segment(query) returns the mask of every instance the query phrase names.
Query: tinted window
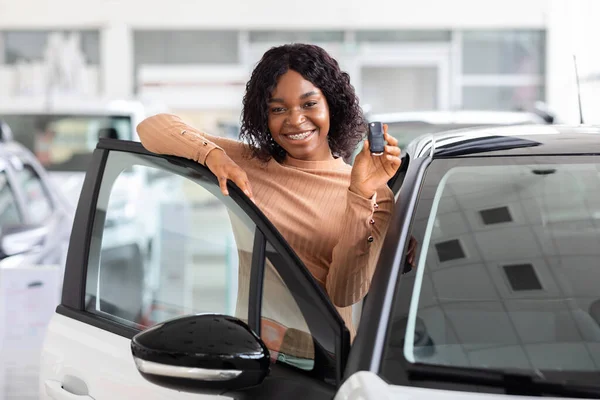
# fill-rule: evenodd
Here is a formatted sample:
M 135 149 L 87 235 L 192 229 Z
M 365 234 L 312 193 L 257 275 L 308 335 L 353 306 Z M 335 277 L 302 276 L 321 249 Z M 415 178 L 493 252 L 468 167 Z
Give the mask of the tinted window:
M 22 223 L 21 216 L 18 209 L 13 190 L 10 186 L 5 172 L 1 170 L 0 175 L 0 232 L 5 227 Z
M 5 114 L 0 116 L 11 128 L 15 139 L 24 145 L 34 153 L 44 167 L 51 171 L 86 171 L 90 160 L 92 150 L 96 147 L 99 138 L 117 138 L 127 140 L 132 140 L 132 125 L 131 118 L 127 116 L 103 116 L 32 114 Z
M 52 204 L 45 188 L 39 176 L 30 165 L 24 165 L 23 168 L 16 172 L 18 181 L 25 197 L 25 208 L 28 214 L 29 222 L 35 224 L 42 223 L 49 217 L 52 212 Z
M 539 371 L 543 373 L 598 372 L 600 361 L 600 266 L 600 165 L 599 159 L 578 157 L 573 159 L 547 157 L 534 159 L 524 157 L 516 159 L 488 159 L 457 161 L 434 160 L 427 173 L 413 221 L 412 233 L 420 244 L 416 269 L 402 277 L 399 284 L 383 367 L 384 375 L 392 381 L 402 381 L 404 367 L 417 363 L 462 367 Z

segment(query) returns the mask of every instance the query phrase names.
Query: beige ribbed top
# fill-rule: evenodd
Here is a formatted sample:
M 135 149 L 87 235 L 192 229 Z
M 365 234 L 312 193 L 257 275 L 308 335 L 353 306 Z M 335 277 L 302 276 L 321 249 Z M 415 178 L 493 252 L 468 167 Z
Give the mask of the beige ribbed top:
M 137 130 L 144 148 L 154 153 L 180 156 L 204 164 L 208 153 L 219 147 L 247 173 L 257 205 L 289 243 L 317 281 L 326 290 L 354 337 L 351 305 L 361 300 L 368 291 L 393 207 L 393 195 L 389 187 L 383 187 L 370 200 L 349 191 L 351 167 L 340 158 L 326 161 L 302 161 L 288 157 L 282 164 L 272 159 L 266 163 L 248 156 L 246 144 L 230 139 L 211 136 L 196 129 L 185 123 L 176 115 L 160 114 L 149 118 L 138 125 Z

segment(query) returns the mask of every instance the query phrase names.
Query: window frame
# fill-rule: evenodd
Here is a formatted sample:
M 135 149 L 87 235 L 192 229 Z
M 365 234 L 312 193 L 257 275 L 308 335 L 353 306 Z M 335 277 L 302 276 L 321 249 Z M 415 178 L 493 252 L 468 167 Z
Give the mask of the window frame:
M 87 270 L 96 212 L 96 206 L 109 154 L 115 151 L 148 157 L 158 160 L 157 168 L 168 163 L 174 168 L 185 168 L 188 173 L 210 182 L 218 190 L 218 180 L 207 168 L 193 161 L 171 156 L 164 156 L 151 153 L 142 147 L 139 142 L 101 139 L 92 155 L 92 160 L 85 179 L 75 216 L 65 271 L 61 303 L 57 308 L 57 313 L 129 339 L 141 331 L 85 310 Z M 285 267 L 277 268 L 302 312 L 315 342 L 327 342 L 328 347 L 333 349 L 335 368 L 333 381 L 339 386 L 350 348 L 350 334 L 344 322 L 324 291 L 316 282 L 310 272 L 272 224 L 249 198 L 236 186 L 230 183 L 230 196 L 220 198 L 224 203 L 233 202 L 252 220 L 256 227 L 254 250 L 265 248 L 267 241 L 285 261 Z M 256 285 L 250 287 L 249 308 L 253 309 L 249 323 L 255 326 L 261 309 L 263 281 L 259 279 L 264 271 L 264 261 L 262 267 L 250 281 Z M 259 258 L 253 254 L 254 261 Z M 252 270 L 256 269 L 253 263 Z

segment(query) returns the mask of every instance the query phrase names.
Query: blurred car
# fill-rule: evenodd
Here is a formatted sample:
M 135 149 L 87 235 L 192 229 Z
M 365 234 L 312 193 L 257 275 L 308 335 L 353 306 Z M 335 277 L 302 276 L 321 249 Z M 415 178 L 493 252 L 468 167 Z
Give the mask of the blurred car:
M 0 103 L 0 117 L 12 128 L 14 139 L 31 151 L 47 171 L 47 175 L 56 187 L 60 189 L 74 213 L 81 191 L 85 174 L 91 160 L 91 154 L 98 141 L 103 138 L 139 141 L 135 127 L 147 114 L 143 103 L 135 101 L 113 101 L 108 103 L 102 102 L 84 102 L 57 104 L 47 109 L 41 109 L 37 106 L 6 104 Z M 148 195 L 148 187 L 159 182 L 157 171 L 149 169 L 131 168 L 115 183 L 117 192 L 112 199 L 116 205 L 107 225 L 113 232 L 106 239 L 112 241 L 111 248 L 115 249 L 115 253 L 138 254 L 142 257 L 147 257 L 152 250 L 151 238 L 156 229 L 154 218 L 147 218 L 147 210 L 154 198 Z
M 429 134 L 458 129 L 529 124 L 548 124 L 555 120 L 550 114 L 543 113 L 511 111 L 455 110 L 457 111 L 421 111 L 380 114 L 373 114 L 368 116 L 368 121 L 379 121 L 388 124 L 388 132 L 399 140 L 399 146 L 403 148 L 414 139 L 424 134 Z
M 149 153 L 139 144 L 117 141 L 100 141 L 87 174 L 74 225 L 61 302 L 49 327 L 43 351 L 40 385 L 41 398 L 57 399 L 78 396 L 100 400 L 116 398 L 181 399 L 230 397 L 272 399 L 460 399 L 533 398 L 539 396 L 578 398 L 600 398 L 600 299 L 598 259 L 600 255 L 600 127 L 532 125 L 457 131 L 420 137 L 406 147 L 402 167 L 388 184 L 396 196 L 395 211 L 364 306 L 354 343 L 331 301 L 268 218 L 232 183 L 229 197 L 222 196 L 216 179 L 206 167 L 189 160 Z M 168 236 L 160 242 L 168 256 L 155 260 L 155 266 L 168 272 L 160 282 L 170 305 L 182 314 L 140 325 L 136 309 L 114 294 L 134 295 L 142 290 L 138 280 L 89 282 L 103 277 L 102 244 L 113 182 L 124 165 L 142 165 L 162 170 L 174 182 L 187 182 L 186 192 L 203 193 L 207 201 L 200 203 L 175 202 L 164 220 Z M 222 270 L 229 280 L 236 270 L 226 270 L 233 262 L 241 277 L 217 296 L 216 271 Z M 264 323 L 266 311 L 291 299 L 296 302 L 281 319 Z M 418 243 L 413 268 L 405 260 L 410 238 Z M 229 243 L 234 252 L 224 252 L 224 262 L 217 263 L 220 246 Z M 229 307 L 229 288 L 234 288 L 238 307 Z M 234 225 L 235 242 L 230 243 L 223 231 Z M 282 320 L 289 316 L 306 324 L 291 327 Z M 205 248 L 190 260 L 188 246 Z M 244 276 L 241 269 L 242 259 L 251 267 Z M 191 217 L 200 209 L 204 212 L 197 221 Z M 84 300 L 95 295 L 93 308 Z M 278 282 L 280 289 L 273 293 L 271 283 Z M 200 291 L 191 281 L 205 283 Z
M 26 265 L 58 265 L 64 268 L 73 216 L 64 197 L 50 181 L 46 172 L 37 159 L 28 149 L 13 140 L 12 132 L 9 125 L 0 119 L 0 260 L 12 259 L 9 265 L 14 266 L 24 263 Z

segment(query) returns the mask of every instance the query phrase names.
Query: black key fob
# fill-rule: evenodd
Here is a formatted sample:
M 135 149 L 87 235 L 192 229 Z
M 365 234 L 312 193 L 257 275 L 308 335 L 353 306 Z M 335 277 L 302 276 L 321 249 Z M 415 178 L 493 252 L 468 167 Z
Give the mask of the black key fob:
M 383 154 L 385 150 L 385 143 L 384 136 L 383 123 L 379 122 L 370 122 L 368 125 L 368 139 L 369 143 L 370 151 L 372 155 L 379 156 Z

